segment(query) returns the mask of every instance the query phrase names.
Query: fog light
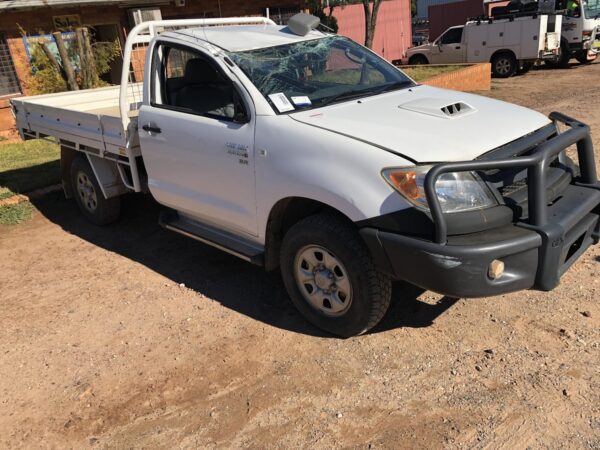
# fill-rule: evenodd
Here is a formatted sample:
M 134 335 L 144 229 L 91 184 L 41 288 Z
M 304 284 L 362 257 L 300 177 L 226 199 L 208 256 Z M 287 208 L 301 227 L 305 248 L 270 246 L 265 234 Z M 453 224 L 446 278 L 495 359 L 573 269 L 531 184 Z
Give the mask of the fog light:
M 500 278 L 504 272 L 505 268 L 505 265 L 503 261 L 497 260 L 493 260 L 490 264 L 488 271 L 488 275 L 490 279 L 494 280 Z

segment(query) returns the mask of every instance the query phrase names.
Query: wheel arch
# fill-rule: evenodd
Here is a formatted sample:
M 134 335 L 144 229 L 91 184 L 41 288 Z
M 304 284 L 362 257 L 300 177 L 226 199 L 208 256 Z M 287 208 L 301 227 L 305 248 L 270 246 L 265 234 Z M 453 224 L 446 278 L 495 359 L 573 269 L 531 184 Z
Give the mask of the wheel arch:
M 513 50 L 506 48 L 504 49 L 499 49 L 495 51 L 494 52 L 490 57 L 490 62 L 493 62 L 494 58 L 502 54 L 508 54 L 512 55 L 515 60 L 518 61 L 518 57 L 517 59 L 515 52 Z
M 426 55 L 423 53 L 418 53 L 411 55 L 408 60 L 408 63 L 409 65 L 413 63 L 418 58 L 422 58 L 428 63 L 426 64 L 430 64 L 430 62 Z
M 279 255 L 283 238 L 288 230 L 295 224 L 301 220 L 309 216 L 320 213 L 327 212 L 334 214 L 342 218 L 349 223 L 354 224 L 348 214 L 326 203 L 310 198 L 295 196 L 283 198 L 276 202 L 271 209 L 268 216 L 265 235 L 265 269 L 269 271 L 275 270 L 279 265 Z

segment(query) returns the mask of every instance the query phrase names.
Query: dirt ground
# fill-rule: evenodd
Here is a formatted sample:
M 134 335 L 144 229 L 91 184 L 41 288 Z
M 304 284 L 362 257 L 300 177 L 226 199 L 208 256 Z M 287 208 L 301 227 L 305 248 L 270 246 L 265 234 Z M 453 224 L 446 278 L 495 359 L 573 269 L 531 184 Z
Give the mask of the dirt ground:
M 33 220 L 17 226 L 0 228 L 0 448 L 375 448 L 600 448 L 600 246 L 589 250 L 564 277 L 561 285 L 549 294 L 531 291 L 478 300 L 454 300 L 404 285 L 396 286 L 392 307 L 382 323 L 370 335 L 344 340 L 326 336 L 306 323 L 289 303 L 278 277 L 213 249 L 164 230 L 157 225 L 158 207 L 145 197 L 128 198 L 122 220 L 109 228 L 93 228 L 61 194 L 52 194 L 37 203 Z M 594 140 L 600 160 L 600 64 L 566 70 L 537 71 L 513 79 L 495 82 L 490 95 L 547 112 L 559 110 L 588 122 L 595 131 Z

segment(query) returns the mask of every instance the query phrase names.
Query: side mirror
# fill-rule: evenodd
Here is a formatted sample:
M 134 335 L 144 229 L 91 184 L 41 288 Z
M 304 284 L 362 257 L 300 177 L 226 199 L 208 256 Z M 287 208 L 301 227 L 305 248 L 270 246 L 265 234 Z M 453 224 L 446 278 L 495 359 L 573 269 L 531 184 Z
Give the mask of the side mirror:
M 236 106 L 236 110 L 234 114 L 233 121 L 234 123 L 243 124 L 244 124 L 249 122 L 249 118 L 248 116 L 242 108 Z

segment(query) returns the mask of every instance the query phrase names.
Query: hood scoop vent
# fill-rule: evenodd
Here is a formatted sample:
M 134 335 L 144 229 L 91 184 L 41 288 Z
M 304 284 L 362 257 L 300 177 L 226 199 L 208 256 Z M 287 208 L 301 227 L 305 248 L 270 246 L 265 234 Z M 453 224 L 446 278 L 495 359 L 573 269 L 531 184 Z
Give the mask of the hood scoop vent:
M 445 114 L 450 117 L 454 117 L 464 113 L 469 112 L 470 106 L 461 102 L 448 105 L 441 108 L 441 111 Z
M 454 102 L 442 99 L 428 98 L 421 99 L 412 101 L 399 105 L 399 108 L 411 111 L 447 119 L 451 119 L 472 113 L 476 111 L 476 109 L 466 103 L 459 101 L 454 101 Z

